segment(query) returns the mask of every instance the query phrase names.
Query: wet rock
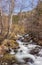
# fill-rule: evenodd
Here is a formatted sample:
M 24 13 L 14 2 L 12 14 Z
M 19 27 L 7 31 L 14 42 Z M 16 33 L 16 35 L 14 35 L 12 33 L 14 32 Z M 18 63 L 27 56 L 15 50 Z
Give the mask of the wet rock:
M 35 49 L 32 49 L 30 52 L 30 54 L 36 55 L 35 54 L 37 55 L 39 53 L 40 49 L 40 47 L 35 47 Z
M 37 45 L 38 41 L 38 38 L 34 37 L 33 38 L 33 43 L 34 41 Z
M 23 42 L 24 38 L 25 37 L 21 37 L 17 40 L 21 40 L 19 41 Z
M 26 34 L 24 35 L 17 40 L 20 40 L 22 42 L 29 42 L 32 38 L 28 35 L 30 34 Z
M 27 64 L 27 62 L 33 63 L 34 61 L 30 58 L 24 58 L 24 60 Z

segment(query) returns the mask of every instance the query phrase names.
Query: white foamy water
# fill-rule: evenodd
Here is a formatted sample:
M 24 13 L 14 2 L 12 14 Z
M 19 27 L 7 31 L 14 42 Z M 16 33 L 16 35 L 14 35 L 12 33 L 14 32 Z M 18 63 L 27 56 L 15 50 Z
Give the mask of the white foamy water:
M 35 60 L 33 65 L 42 65 L 42 57 L 37 57 Z
M 22 44 L 24 44 L 24 42 L 22 42 L 18 40 L 17 39 L 17 43 L 18 43 L 20 48 L 18 49 L 17 50 L 17 54 L 16 52 L 15 56 L 18 62 L 24 63 L 27 62 L 23 59 L 28 58 L 32 59 L 33 62 L 29 61 L 28 61 L 26 65 L 29 65 L 27 64 L 32 65 L 42 65 L 42 48 L 41 49 L 38 54 L 41 55 L 41 56 L 34 55 L 29 53 L 29 52 L 37 47 L 38 47 L 40 46 L 33 44 L 29 44 L 29 42 L 27 46 Z M 13 49 L 10 54 L 14 54 L 14 53 Z
M 29 65 L 42 65 L 42 57 L 33 55 L 28 52 L 32 49 L 36 49 L 34 48 L 39 46 L 38 45 L 30 44 L 28 44 L 27 48 L 24 44 L 23 46 L 23 42 L 21 42 L 18 40 L 16 41 L 19 43 L 20 49 L 18 50 L 22 50 L 22 52 L 18 51 L 18 53 L 16 55 L 17 60 L 20 62 L 26 62 L 22 59 L 25 58 L 29 58 L 33 60 L 35 62 L 33 63 L 29 62 L 28 61 Z M 42 54 L 42 48 L 39 53 L 40 54 Z

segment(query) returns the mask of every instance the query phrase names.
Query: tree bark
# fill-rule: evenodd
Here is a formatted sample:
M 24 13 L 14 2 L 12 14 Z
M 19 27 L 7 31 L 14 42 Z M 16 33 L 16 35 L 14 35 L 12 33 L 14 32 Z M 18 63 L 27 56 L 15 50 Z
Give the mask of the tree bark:
M 8 24 L 9 28 L 8 26 L 8 32 L 11 33 L 12 29 L 12 16 L 14 8 L 14 0 L 10 0 L 9 9 L 9 15 L 8 20 Z

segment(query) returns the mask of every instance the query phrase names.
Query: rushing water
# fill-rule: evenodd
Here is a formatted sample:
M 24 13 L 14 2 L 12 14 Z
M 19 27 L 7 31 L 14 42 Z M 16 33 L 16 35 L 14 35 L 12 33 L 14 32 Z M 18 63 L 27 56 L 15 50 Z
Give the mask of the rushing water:
M 17 40 L 18 45 L 19 43 L 19 49 L 18 47 L 17 52 L 16 54 L 11 48 L 11 50 L 10 54 L 14 54 L 15 53 L 15 56 L 18 62 L 23 63 L 25 64 L 23 65 L 42 65 L 42 47 L 38 45 L 30 43 L 32 41 L 31 39 L 30 42 L 22 42 L 19 40 Z

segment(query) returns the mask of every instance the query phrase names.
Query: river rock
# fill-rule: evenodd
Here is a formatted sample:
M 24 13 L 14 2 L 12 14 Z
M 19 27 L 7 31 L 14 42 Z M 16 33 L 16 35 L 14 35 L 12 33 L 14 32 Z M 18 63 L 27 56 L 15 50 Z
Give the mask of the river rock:
M 37 55 L 39 53 L 40 49 L 40 47 L 35 47 L 35 49 L 32 49 L 30 52 L 30 54 L 36 55 L 35 54 Z

